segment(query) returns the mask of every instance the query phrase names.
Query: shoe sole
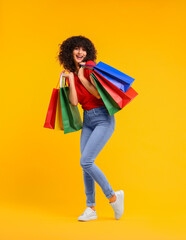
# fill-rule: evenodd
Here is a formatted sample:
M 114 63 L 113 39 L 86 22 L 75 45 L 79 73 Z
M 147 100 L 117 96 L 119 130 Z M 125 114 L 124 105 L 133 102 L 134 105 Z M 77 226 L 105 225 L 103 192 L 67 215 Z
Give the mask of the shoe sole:
M 93 216 L 93 217 L 88 218 L 90 219 L 78 219 L 78 221 L 88 221 L 97 219 L 97 216 Z

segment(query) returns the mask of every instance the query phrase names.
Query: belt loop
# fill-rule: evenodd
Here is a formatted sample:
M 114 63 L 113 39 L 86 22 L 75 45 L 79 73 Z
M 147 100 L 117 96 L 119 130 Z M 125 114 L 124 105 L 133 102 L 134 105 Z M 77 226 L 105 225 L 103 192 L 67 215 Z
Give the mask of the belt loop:
M 93 108 L 93 111 L 95 115 L 96 113 L 95 108 Z

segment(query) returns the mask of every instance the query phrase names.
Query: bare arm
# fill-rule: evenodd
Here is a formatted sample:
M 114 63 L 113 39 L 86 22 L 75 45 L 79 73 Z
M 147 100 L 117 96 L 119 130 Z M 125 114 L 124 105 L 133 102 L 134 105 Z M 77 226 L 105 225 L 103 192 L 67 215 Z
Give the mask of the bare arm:
M 76 90 L 74 80 L 74 76 L 72 72 L 70 72 L 67 74 L 66 75 L 65 70 L 61 71 L 63 72 L 63 76 L 66 77 L 70 78 L 69 79 L 69 97 L 68 95 L 69 100 L 72 105 L 77 106 L 78 104 L 78 99 Z
M 77 93 L 75 87 L 74 79 L 71 79 L 69 76 L 69 84 L 70 82 L 69 87 L 69 100 L 72 105 L 77 106 L 78 104 L 78 100 Z
M 90 79 L 92 84 L 96 87 L 93 77 L 90 75 Z

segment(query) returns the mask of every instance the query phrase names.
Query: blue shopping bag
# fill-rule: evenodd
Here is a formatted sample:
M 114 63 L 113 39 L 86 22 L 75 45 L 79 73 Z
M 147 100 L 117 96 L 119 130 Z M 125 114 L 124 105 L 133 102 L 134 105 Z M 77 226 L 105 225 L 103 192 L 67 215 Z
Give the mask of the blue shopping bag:
M 94 71 L 98 74 L 101 75 L 120 89 L 124 92 L 126 92 L 131 86 L 135 79 L 129 76 L 113 67 L 112 67 L 109 65 L 100 61 L 99 63 L 94 66 L 86 64 L 82 67 L 86 67 L 85 68 L 89 66 L 92 67 L 93 71 Z

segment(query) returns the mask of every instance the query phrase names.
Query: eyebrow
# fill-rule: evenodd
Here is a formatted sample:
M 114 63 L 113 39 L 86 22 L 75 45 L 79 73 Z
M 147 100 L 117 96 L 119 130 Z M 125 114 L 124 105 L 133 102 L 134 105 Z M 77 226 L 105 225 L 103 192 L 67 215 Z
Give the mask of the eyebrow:
M 80 48 L 87 49 L 84 47 L 80 47 L 76 46 L 75 48 Z

